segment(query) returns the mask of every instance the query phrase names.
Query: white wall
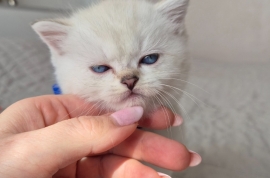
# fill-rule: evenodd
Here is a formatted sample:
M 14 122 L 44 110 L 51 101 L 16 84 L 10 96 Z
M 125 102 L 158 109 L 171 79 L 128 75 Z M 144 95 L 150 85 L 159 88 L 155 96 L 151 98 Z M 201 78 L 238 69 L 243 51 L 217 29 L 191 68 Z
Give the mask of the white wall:
M 189 11 L 187 17 L 187 25 L 189 32 L 191 53 L 194 58 L 204 60 L 202 59 L 234 61 L 270 61 L 270 0 L 191 0 Z

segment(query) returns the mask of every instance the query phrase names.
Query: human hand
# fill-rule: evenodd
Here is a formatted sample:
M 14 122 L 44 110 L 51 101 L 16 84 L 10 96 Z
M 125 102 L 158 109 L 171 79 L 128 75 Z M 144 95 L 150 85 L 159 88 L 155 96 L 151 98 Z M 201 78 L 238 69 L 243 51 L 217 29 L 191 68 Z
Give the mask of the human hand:
M 139 177 L 156 178 L 160 177 L 156 171 L 142 164 L 138 160 L 143 160 L 161 167 L 174 170 L 182 170 L 190 166 L 199 165 L 200 159 L 199 155 L 189 152 L 184 145 L 155 134 L 136 129 L 138 121 L 142 114 L 142 109 L 139 107 L 128 108 L 112 114 L 108 114 L 101 116 L 94 116 L 99 114 L 99 110 L 95 109 L 92 110 L 92 116 L 86 116 L 93 105 L 84 102 L 83 100 L 71 95 L 63 95 L 61 96 L 44 96 L 31 98 L 20 101 L 7 108 L 0 116 L 0 174 L 4 177 L 26 177 L 30 178 L 65 177 L 69 178 L 78 177 L 89 177 L 94 178 L 98 177 L 115 178 L 123 177 L 132 178 Z M 140 125 L 155 128 L 164 128 L 168 124 L 161 122 L 165 119 L 157 119 L 163 116 L 159 110 L 146 121 L 142 120 Z M 177 123 L 172 112 L 168 110 L 170 123 Z M 154 120 L 162 120 L 158 122 L 150 122 Z

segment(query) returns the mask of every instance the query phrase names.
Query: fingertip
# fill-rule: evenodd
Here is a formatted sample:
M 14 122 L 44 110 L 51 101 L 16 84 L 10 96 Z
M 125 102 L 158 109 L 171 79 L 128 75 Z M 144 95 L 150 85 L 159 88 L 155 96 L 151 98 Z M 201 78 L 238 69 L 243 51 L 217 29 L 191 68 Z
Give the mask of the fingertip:
M 175 119 L 172 125 L 172 126 L 177 127 L 175 126 L 180 126 L 183 122 L 183 118 L 176 114 L 175 117 Z
M 192 167 L 198 166 L 202 161 L 202 157 L 197 153 L 193 151 L 189 150 L 190 154 L 191 154 L 191 158 L 189 166 Z
M 158 175 L 162 178 L 171 178 L 169 175 L 159 172 L 158 171 Z
M 125 126 L 133 124 L 139 121 L 141 118 L 143 114 L 143 108 L 139 106 L 135 106 L 135 107 L 126 108 L 119 111 L 113 113 L 111 116 L 116 123 L 120 126 Z
M 177 123 L 173 123 L 175 122 L 175 114 L 169 109 L 163 106 L 161 106 L 161 107 L 154 111 L 145 118 L 143 118 L 140 122 L 140 126 L 147 128 L 160 130 L 165 129 L 170 127 L 174 124 L 179 124 L 179 121 L 182 122 L 180 121 L 182 120 L 177 120 Z

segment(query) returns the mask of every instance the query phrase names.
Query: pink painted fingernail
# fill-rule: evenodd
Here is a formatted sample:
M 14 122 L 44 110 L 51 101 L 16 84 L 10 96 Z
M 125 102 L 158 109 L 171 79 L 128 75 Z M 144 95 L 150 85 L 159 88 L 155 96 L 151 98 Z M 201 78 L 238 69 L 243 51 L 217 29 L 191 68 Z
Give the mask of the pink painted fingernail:
M 133 124 L 139 121 L 143 114 L 143 108 L 138 106 L 134 107 L 132 107 L 124 109 L 123 109 L 112 114 L 111 115 L 111 116 L 116 122 L 119 126 L 125 126 Z
M 175 115 L 175 119 L 173 125 L 171 126 L 180 126 L 183 122 L 183 121 L 182 117 L 181 117 L 177 115 Z
M 200 164 L 202 160 L 202 157 L 197 153 L 193 151 L 189 150 L 189 151 L 191 154 L 191 161 L 189 166 L 192 167 L 194 167 Z
M 158 172 L 158 175 L 162 178 L 172 178 L 168 175 L 163 173 Z

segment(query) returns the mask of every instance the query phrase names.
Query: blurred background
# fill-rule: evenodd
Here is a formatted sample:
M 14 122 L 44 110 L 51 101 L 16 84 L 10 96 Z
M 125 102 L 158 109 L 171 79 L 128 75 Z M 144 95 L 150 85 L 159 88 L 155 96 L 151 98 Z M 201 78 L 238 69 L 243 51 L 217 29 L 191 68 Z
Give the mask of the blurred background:
M 192 68 L 189 81 L 195 85 L 189 85 L 186 90 L 196 98 L 185 97 L 181 100 L 188 116 L 184 115 L 186 132 L 185 136 L 188 148 L 200 153 L 203 158 L 202 164 L 181 173 L 181 178 L 268 178 L 270 166 L 270 55 L 270 0 L 226 0 L 221 1 L 213 0 L 191 0 L 186 22 L 190 41 L 190 51 L 192 58 Z M 0 107 L 4 108 L 16 101 L 26 97 L 52 93 L 51 86 L 54 82 L 53 70 L 50 64 L 48 49 L 31 29 L 30 24 L 36 20 L 53 17 L 66 16 L 73 10 L 79 7 L 84 7 L 94 1 L 86 0 L 0 0 Z

